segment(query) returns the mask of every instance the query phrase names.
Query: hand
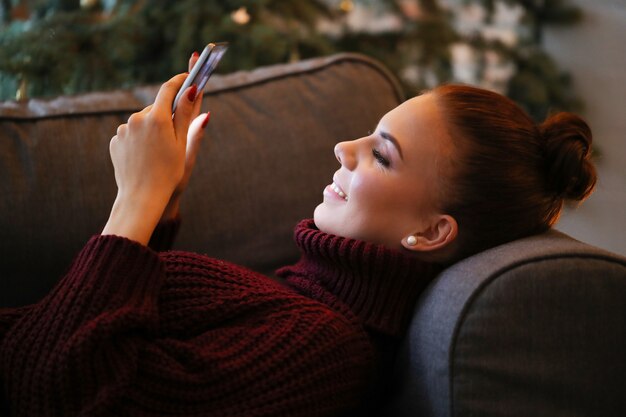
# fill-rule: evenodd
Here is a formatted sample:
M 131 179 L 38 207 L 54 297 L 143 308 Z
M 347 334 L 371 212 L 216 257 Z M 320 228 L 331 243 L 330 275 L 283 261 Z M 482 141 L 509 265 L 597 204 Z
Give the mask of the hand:
M 196 91 L 194 85 L 185 91 L 172 120 L 171 107 L 174 98 L 188 74 L 179 74 L 162 85 L 153 104 L 140 112 L 131 115 L 127 124 L 121 125 L 110 143 L 111 157 L 114 167 L 118 193 L 108 222 L 101 234 L 114 234 L 147 244 L 156 224 L 174 191 L 184 177 L 186 160 L 187 137 L 191 120 L 195 110 Z
M 204 130 L 208 123 L 209 119 L 209 113 L 200 115 L 200 111 L 204 92 L 200 91 L 195 101 L 192 116 L 192 121 L 188 131 L 184 175 L 172 194 L 168 203 L 163 213 L 161 220 L 165 220 L 175 218 L 179 214 L 180 197 L 188 185 L 195 163 L 198 152 L 202 141 L 204 137 Z M 190 72 L 199 58 L 198 53 L 194 52 L 191 57 L 188 66 Z

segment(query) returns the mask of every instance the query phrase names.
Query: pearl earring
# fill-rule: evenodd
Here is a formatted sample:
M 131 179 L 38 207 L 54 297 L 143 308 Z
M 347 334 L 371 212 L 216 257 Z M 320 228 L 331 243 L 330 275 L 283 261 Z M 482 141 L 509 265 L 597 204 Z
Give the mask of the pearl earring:
M 417 241 L 416 237 L 411 235 L 407 239 L 407 244 L 410 246 L 414 246 L 417 242 Z

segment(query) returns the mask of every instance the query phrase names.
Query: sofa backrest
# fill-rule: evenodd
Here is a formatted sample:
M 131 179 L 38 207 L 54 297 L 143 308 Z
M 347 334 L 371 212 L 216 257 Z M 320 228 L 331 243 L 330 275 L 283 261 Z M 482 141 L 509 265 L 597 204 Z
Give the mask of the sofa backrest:
M 544 234 L 514 241 L 468 258 L 445 270 L 418 300 L 413 320 L 397 362 L 397 397 L 387 415 L 391 417 L 425 416 L 430 417 L 475 416 L 626 416 L 626 272 L 626 258 L 595 248 L 556 231 L 550 231 Z
M 292 241 L 293 226 L 302 218 L 310 217 L 338 165 L 332 151 L 336 142 L 363 136 L 373 129 L 381 116 L 401 102 L 402 96 L 395 79 L 379 64 L 365 57 L 352 54 L 340 55 L 212 77 L 205 89 L 204 111 L 211 110 L 211 119 L 195 171 L 181 206 L 183 225 L 175 247 L 233 261 L 267 273 L 278 266 L 295 260 L 298 251 Z M 0 306 L 13 306 L 34 302 L 46 293 L 62 275 L 74 256 L 91 235 L 99 233 L 106 222 L 116 191 L 108 147 L 118 125 L 125 122 L 130 114 L 152 102 L 159 86 L 42 100 L 0 103 Z

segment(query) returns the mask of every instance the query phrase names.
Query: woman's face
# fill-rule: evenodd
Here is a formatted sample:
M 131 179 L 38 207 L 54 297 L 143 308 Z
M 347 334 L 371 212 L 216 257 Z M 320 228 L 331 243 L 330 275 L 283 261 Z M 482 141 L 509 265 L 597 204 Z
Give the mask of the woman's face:
M 450 141 L 438 110 L 434 95 L 426 94 L 408 100 L 385 115 L 371 135 L 356 140 L 338 143 L 335 148 L 335 154 L 341 165 L 340 169 L 333 175 L 333 182 L 324 189 L 322 203 L 315 208 L 314 219 L 317 227 L 324 232 L 385 245 L 390 248 L 411 247 L 406 242 L 407 236 L 428 235 L 436 232 L 442 217 L 438 210 L 439 202 L 439 177 L 450 150 Z

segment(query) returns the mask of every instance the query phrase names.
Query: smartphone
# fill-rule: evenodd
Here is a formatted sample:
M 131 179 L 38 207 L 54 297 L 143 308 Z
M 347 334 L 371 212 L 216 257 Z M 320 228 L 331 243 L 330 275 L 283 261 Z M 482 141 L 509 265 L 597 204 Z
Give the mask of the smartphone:
M 220 42 L 218 43 L 209 43 L 204 49 L 175 98 L 172 107 L 172 113 L 176 111 L 177 104 L 183 93 L 189 86 L 196 84 L 198 91 L 202 91 L 206 83 L 226 51 L 228 47 L 228 42 Z

